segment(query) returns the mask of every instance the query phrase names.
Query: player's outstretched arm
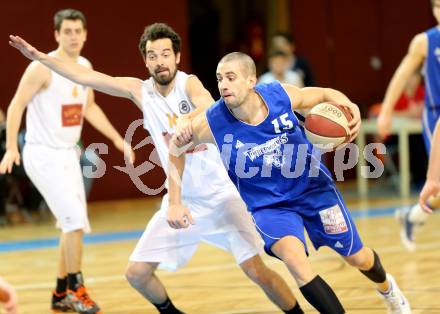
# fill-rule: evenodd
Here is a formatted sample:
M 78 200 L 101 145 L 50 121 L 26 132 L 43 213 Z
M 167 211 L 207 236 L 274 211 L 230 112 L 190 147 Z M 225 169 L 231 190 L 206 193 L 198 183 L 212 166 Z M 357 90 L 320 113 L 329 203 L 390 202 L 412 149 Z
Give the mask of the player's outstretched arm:
M 388 86 L 377 122 L 379 135 L 384 138 L 389 135 L 391 127 L 391 120 L 394 107 L 398 100 L 411 76 L 421 67 L 425 59 L 427 51 L 428 43 L 427 35 L 423 33 L 415 36 L 411 42 L 408 51 L 395 72 Z
M 10 39 L 9 44 L 20 51 L 24 56 L 32 60 L 38 61 L 59 74 L 75 82 L 92 88 L 104 93 L 114 96 L 128 98 L 132 100 L 138 99 L 140 92 L 142 83 L 139 79 L 131 78 L 120 78 L 114 77 L 98 72 L 74 62 L 65 61 L 48 55 L 38 50 L 23 39 L 21 37 L 10 35 Z
M 430 198 L 435 197 L 440 193 L 440 125 L 440 121 L 438 121 L 435 128 L 432 140 L 431 146 L 431 150 L 429 158 L 429 162 L 427 174 L 427 178 L 424 186 L 420 194 L 419 203 L 423 210 L 429 213 L 432 213 L 432 209 L 428 205 Z
M 89 93 L 87 106 L 86 107 L 84 116 L 87 121 L 96 129 L 102 134 L 112 141 L 112 142 L 118 150 L 124 153 L 129 162 L 133 164 L 135 159 L 135 155 L 130 145 L 123 138 L 110 122 L 105 114 L 99 106 L 95 103 L 94 98 L 93 91 L 90 91 Z
M 350 112 L 352 116 L 352 120 L 349 122 L 350 134 L 350 141 L 354 140 L 359 132 L 361 123 L 361 117 L 359 108 L 356 104 L 352 103 L 348 97 L 341 92 L 331 88 L 307 87 L 300 89 L 292 85 L 283 84 L 283 86 L 290 98 L 293 110 L 298 109 L 308 109 L 320 103 L 328 101 L 336 103 L 347 108 Z

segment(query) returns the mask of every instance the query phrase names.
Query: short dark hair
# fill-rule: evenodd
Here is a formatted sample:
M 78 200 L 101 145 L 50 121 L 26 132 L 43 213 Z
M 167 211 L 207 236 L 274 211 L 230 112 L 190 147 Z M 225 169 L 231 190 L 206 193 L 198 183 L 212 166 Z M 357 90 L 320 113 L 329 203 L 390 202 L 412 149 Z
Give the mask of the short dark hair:
M 232 52 L 227 54 L 220 60 L 218 64 L 225 62 L 236 61 L 240 62 L 240 64 L 242 68 L 244 74 L 251 75 L 256 75 L 256 67 L 255 63 L 252 58 L 248 55 L 244 53 L 240 52 Z
M 82 23 L 85 30 L 87 28 L 87 24 L 85 16 L 81 11 L 73 9 L 65 9 L 58 11 L 54 16 L 54 26 L 55 30 L 59 31 L 61 29 L 61 25 L 64 20 L 81 20 Z
M 174 53 L 176 54 L 181 51 L 181 39 L 178 33 L 173 30 L 170 26 L 164 23 L 155 23 L 145 27 L 143 34 L 140 39 L 139 45 L 139 49 L 145 61 L 146 55 L 146 45 L 147 41 L 152 41 L 165 38 L 169 38 L 171 40 Z
M 289 43 L 294 44 L 295 42 L 292 34 L 288 32 L 277 31 L 272 37 L 282 37 L 286 39 Z

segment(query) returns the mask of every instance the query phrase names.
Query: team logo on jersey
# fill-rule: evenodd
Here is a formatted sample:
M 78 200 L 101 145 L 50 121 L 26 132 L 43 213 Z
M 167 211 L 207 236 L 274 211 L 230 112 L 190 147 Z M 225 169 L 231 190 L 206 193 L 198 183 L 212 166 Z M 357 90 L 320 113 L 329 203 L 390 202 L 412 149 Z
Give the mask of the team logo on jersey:
M 63 127 L 80 126 L 82 121 L 82 104 L 63 104 L 61 108 L 62 112 L 61 111 L 62 125 Z
M 75 85 L 72 91 L 72 97 L 76 98 L 78 95 L 77 86 Z
M 272 165 L 277 168 L 281 168 L 284 165 L 285 161 L 285 157 L 284 157 L 280 148 L 277 148 L 275 151 L 269 154 L 265 154 L 263 157 L 263 160 L 265 164 L 269 166 Z
M 288 142 L 288 138 L 286 133 L 279 136 L 264 143 L 251 148 L 244 152 L 245 156 L 249 157 L 252 162 L 258 157 L 263 156 L 263 160 L 266 165 L 272 165 L 280 169 L 284 164 L 285 160 L 280 146 Z
M 167 119 L 168 117 L 169 128 L 172 129 L 177 123 L 178 116 L 175 114 L 173 113 L 169 114 L 171 113 L 166 113 Z
M 237 140 L 235 147 L 237 149 L 239 149 L 245 145 L 239 140 Z
M 181 114 L 186 114 L 190 112 L 191 108 L 187 101 L 186 100 L 182 100 L 179 104 L 179 110 Z

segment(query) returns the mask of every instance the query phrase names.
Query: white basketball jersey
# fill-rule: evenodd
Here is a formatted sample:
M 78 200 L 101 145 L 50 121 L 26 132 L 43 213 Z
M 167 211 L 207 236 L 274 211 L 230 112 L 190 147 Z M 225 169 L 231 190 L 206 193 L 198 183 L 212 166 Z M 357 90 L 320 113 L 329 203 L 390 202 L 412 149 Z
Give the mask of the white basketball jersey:
M 80 138 L 83 122 L 83 115 L 85 106 L 87 102 L 88 88 L 73 82 L 61 76 L 55 72 L 51 70 L 51 79 L 48 87 L 36 93 L 27 106 L 26 125 L 26 143 L 40 144 L 56 148 L 67 148 L 74 147 Z M 90 68 L 91 64 L 88 60 L 80 56 L 76 62 Z M 53 51 L 48 55 L 54 55 Z
M 191 111 L 195 108 L 186 94 L 186 83 L 189 75 L 181 71 L 178 71 L 175 78 L 175 85 L 171 92 L 165 97 L 158 93 L 154 87 L 154 80 L 151 78 L 143 82 L 142 93 L 142 107 L 144 118 L 144 127 L 148 130 L 152 137 L 162 165 L 166 174 L 168 171 L 168 153 L 169 143 L 174 131 L 174 128 L 178 117 Z M 211 144 L 204 144 L 197 147 L 195 151 L 186 153 L 186 160 L 185 169 L 182 180 L 182 194 L 183 198 L 197 199 L 201 198 L 206 199 L 206 198 L 215 200 L 216 195 L 228 189 L 235 189 L 230 180 L 222 164 L 217 148 Z

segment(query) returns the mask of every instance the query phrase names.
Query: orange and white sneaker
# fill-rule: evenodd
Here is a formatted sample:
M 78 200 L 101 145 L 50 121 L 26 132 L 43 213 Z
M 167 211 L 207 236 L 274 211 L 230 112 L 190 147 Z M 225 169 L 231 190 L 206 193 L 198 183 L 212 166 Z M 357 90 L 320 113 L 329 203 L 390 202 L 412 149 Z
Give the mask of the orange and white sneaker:
M 103 314 L 99 307 L 90 297 L 87 292 L 85 287 L 83 285 L 79 285 L 78 289 L 75 291 L 68 289 L 67 292 L 67 299 L 70 305 L 77 313 L 84 314 Z
M 71 307 L 69 302 L 67 298 L 67 293 L 65 292 L 60 293 L 56 293 L 56 291 L 53 291 L 52 294 L 51 308 L 53 312 L 54 313 L 58 313 L 73 312 L 73 308 Z

